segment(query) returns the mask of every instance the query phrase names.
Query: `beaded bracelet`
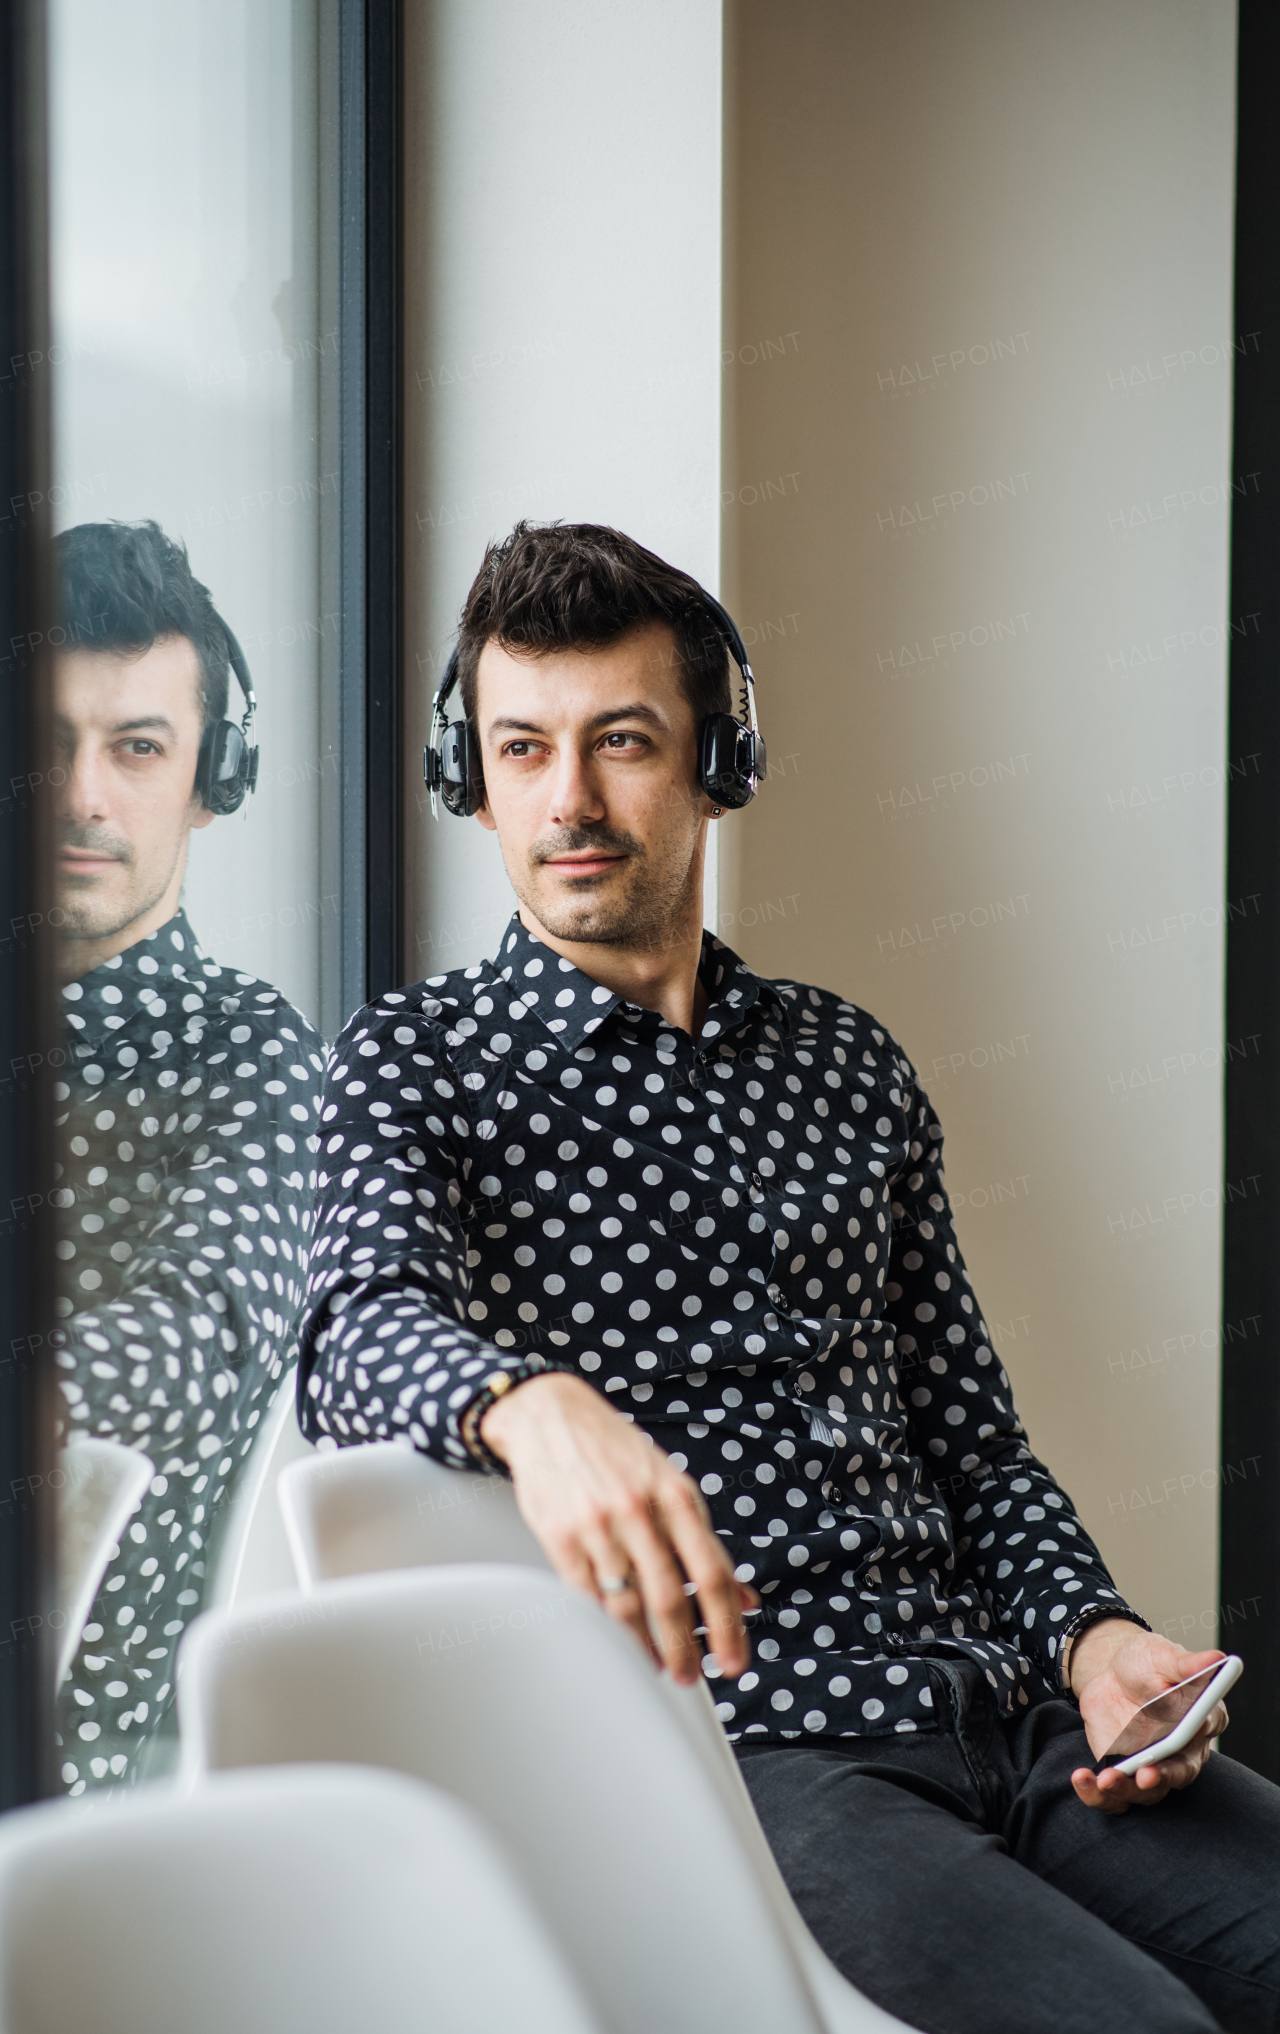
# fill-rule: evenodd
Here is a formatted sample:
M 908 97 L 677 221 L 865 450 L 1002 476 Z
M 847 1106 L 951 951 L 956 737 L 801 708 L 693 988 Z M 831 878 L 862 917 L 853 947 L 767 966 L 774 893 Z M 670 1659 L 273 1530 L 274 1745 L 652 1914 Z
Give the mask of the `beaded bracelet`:
M 1107 1607 L 1096 1605 L 1080 1614 L 1063 1635 L 1060 1643 L 1057 1663 L 1060 1683 L 1064 1694 L 1072 1701 L 1077 1701 L 1069 1681 L 1070 1659 L 1077 1639 L 1094 1624 L 1109 1620 L 1127 1621 L 1151 1633 L 1152 1628 L 1145 1619 L 1127 1606 Z
M 460 1438 L 475 1462 L 488 1474 L 510 1479 L 510 1468 L 486 1443 L 479 1429 L 485 1414 L 494 1403 L 519 1385 L 537 1376 L 568 1367 L 536 1358 L 503 1369 L 496 1369 L 487 1376 L 459 1418 L 458 1427 Z

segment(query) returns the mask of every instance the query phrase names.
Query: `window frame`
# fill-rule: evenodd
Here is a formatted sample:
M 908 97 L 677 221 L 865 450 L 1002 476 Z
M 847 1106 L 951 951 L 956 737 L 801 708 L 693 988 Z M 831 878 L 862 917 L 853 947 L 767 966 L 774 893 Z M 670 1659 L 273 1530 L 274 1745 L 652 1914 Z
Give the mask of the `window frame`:
M 14 0 L 0 11 L 0 509 L 9 508 L 0 549 L 0 652 L 12 643 L 0 704 L 7 796 L 0 801 L 0 986 L 0 1123 L 0 1320 L 0 1812 L 57 1792 L 52 1702 L 55 1491 L 54 1377 L 49 1359 L 56 1287 L 53 1220 L 38 1191 L 53 1167 L 51 1074 L 31 1044 L 56 1032 L 56 994 L 50 955 L 40 934 L 48 901 L 47 817 L 36 795 L 49 677 L 48 618 L 54 613 L 48 504 L 50 437 L 47 151 L 47 16 L 45 0 Z M 321 870 L 340 902 L 335 933 L 322 950 L 322 1027 L 331 1037 L 356 1007 L 401 978 L 400 877 L 401 798 L 400 99 L 401 0 L 320 0 L 321 208 L 330 304 L 338 326 L 336 370 L 322 393 L 321 431 L 337 457 L 336 509 L 321 532 L 322 570 L 337 575 L 343 609 L 336 654 L 321 672 L 322 747 L 332 759 L 321 815 Z M 333 173 L 323 158 L 337 142 Z
M 401 982 L 401 770 L 400 766 L 402 597 L 401 493 L 401 11 L 399 0 L 338 0 L 339 181 L 337 235 L 340 284 L 336 431 L 340 479 L 337 515 L 342 612 L 335 712 L 339 767 L 331 781 L 328 847 L 337 857 L 332 887 L 343 900 L 322 987 L 322 1028 L 329 1037 L 368 999 Z
M 1280 324 L 1280 278 L 1274 258 L 1274 222 L 1280 201 L 1280 135 L 1276 135 L 1271 84 L 1280 55 L 1280 20 L 1259 0 L 1240 0 L 1238 54 L 1234 355 L 1228 759 L 1258 758 L 1257 771 L 1228 769 L 1226 1025 L 1221 1363 L 1219 1646 L 1244 1653 L 1249 1669 L 1232 1694 L 1229 1746 L 1233 1758 L 1280 1782 L 1280 1715 L 1273 1692 L 1280 1677 L 1280 1514 L 1272 1480 L 1280 1454 L 1280 1350 L 1280 1063 L 1275 1046 L 1280 1034 L 1280 803 L 1275 785 L 1280 750 L 1280 692 L 1267 596 L 1274 589 L 1280 529 L 1272 477 L 1280 451 L 1280 397 L 1274 336 Z M 1173 1632 L 1195 1650 L 1212 1634 Z M 1254 473 L 1264 476 L 1256 491 L 1239 480 Z
M 0 1087 L 0 1546 L 0 1808 L 18 1805 L 49 1792 L 52 1778 L 52 1661 L 53 1425 L 47 1360 L 55 1284 L 54 1226 L 40 1189 L 52 1176 L 52 1080 L 35 1042 L 51 1037 L 54 989 L 40 923 L 48 904 L 43 809 L 36 795 L 49 658 L 46 634 L 53 609 L 49 579 L 48 500 L 50 457 L 44 118 L 44 12 L 37 0 L 17 0 L 0 12 L 0 510 L 4 511 L 0 558 L 0 740 L 7 760 L 0 809 Z

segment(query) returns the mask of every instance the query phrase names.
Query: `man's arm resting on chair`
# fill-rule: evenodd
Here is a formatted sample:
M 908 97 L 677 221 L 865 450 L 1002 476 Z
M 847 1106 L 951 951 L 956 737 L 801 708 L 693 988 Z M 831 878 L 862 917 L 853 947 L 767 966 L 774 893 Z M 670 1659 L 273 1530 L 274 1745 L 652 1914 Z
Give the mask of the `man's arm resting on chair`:
M 558 1372 L 529 1379 L 487 1408 L 478 1426 L 483 1444 L 508 1465 L 522 1513 L 562 1578 L 598 1597 L 613 1616 L 631 1628 L 657 1663 L 666 1665 L 677 1683 L 692 1684 L 700 1677 L 700 1654 L 686 1581 L 692 1585 L 711 1649 L 723 1673 L 736 1679 L 747 1667 L 750 1649 L 741 1614 L 759 1603 L 755 1592 L 735 1579 L 727 1550 L 710 1526 L 706 1505 L 695 1482 L 583 1380 Z M 627 1580 L 622 1591 L 601 1589 L 607 1577 Z

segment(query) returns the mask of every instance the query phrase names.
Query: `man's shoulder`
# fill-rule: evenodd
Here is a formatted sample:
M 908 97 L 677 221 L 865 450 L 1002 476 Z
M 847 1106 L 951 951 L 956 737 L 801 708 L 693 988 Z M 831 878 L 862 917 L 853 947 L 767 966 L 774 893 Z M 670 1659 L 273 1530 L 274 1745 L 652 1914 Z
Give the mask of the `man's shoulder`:
M 899 1064 L 905 1076 L 914 1072 L 907 1054 L 887 1026 L 869 1011 L 834 991 L 789 977 L 760 977 L 763 984 L 780 998 L 788 1014 L 792 1045 L 803 1050 L 807 1041 L 819 1045 L 838 1044 L 847 1049 L 850 1045 L 878 1062 L 886 1058 Z
M 315 1058 L 317 1066 L 323 1062 L 325 1043 L 315 1026 L 276 986 L 250 973 L 218 961 L 197 947 L 185 970 L 190 998 L 189 1015 L 200 1015 L 205 1025 L 227 1030 L 234 1043 L 246 1043 L 274 1038 Z M 242 1039 L 236 1035 L 243 1030 L 247 1033 Z
M 390 1040 L 406 1046 L 431 1033 L 443 1034 L 442 1043 L 452 1047 L 478 1032 L 486 1018 L 496 1021 L 499 1001 L 505 1010 L 512 998 L 510 990 L 489 961 L 430 977 L 398 989 L 386 991 L 353 1013 L 336 1040 L 335 1053 L 374 1040 Z

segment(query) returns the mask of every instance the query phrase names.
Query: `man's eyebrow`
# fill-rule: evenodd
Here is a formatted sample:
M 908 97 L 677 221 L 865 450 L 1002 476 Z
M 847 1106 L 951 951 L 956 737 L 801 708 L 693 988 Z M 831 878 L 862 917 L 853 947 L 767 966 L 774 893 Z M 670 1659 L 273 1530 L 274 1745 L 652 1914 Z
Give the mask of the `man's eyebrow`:
M 153 730 L 167 734 L 172 738 L 176 738 L 176 730 L 171 722 L 163 716 L 154 715 L 140 717 L 117 724 L 107 731 L 112 735 L 132 733 L 141 730 Z
M 169 719 L 160 715 L 138 717 L 115 725 L 106 730 L 110 737 L 150 730 L 166 735 L 173 740 L 177 740 L 177 730 Z M 60 732 L 75 736 L 76 724 L 68 715 L 55 709 L 52 717 L 54 725 Z
M 621 720 L 638 720 L 662 731 L 667 731 L 667 722 L 656 710 L 641 702 L 632 702 L 621 706 L 605 709 L 591 717 L 584 725 L 588 731 L 594 732 Z M 502 730 L 541 735 L 547 731 L 539 723 L 510 716 L 499 716 L 489 723 L 490 734 Z

